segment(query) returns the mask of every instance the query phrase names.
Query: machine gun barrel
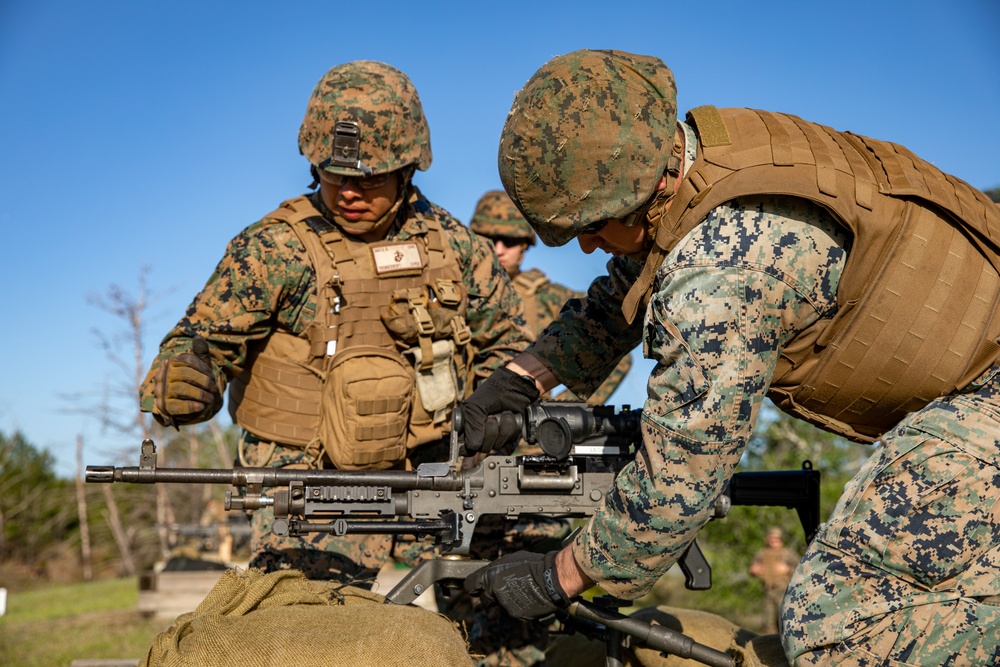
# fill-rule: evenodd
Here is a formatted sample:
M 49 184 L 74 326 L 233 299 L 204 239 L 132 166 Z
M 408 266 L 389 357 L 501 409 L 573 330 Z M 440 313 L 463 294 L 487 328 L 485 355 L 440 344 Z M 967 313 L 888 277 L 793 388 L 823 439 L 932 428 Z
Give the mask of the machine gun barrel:
M 116 482 L 142 484 L 172 483 L 227 484 L 237 486 L 258 483 L 266 488 L 287 486 L 292 481 L 312 485 L 348 486 L 357 484 L 359 479 L 363 479 L 365 484 L 372 485 L 389 486 L 399 490 L 460 490 L 464 483 L 461 474 L 452 472 L 442 476 L 421 475 L 419 471 L 363 471 L 363 477 L 359 477 L 359 472 L 326 469 L 314 470 L 303 470 L 235 467 L 228 469 L 87 466 L 85 478 L 88 483 L 112 483 Z
M 468 554 L 475 527 L 483 515 L 501 515 L 512 519 L 530 514 L 565 518 L 590 516 L 599 508 L 618 471 L 632 458 L 639 439 L 638 418 L 626 405 L 619 414 L 613 407 L 549 403 L 534 404 L 520 419 L 526 441 L 538 442 L 538 432 L 552 430 L 552 437 L 559 440 L 560 455 L 526 456 L 492 454 L 471 468 L 462 468 L 461 413 L 456 409 L 449 462 L 421 463 L 416 470 L 357 470 L 265 468 L 239 467 L 224 469 L 157 468 L 155 444 L 148 439 L 142 443 L 138 467 L 87 466 L 86 481 L 98 483 L 200 483 L 232 485 L 238 490 L 227 493 L 225 509 L 252 511 L 271 506 L 275 515 L 272 529 L 278 534 L 300 535 L 313 532 L 407 534 L 433 536 L 449 554 Z

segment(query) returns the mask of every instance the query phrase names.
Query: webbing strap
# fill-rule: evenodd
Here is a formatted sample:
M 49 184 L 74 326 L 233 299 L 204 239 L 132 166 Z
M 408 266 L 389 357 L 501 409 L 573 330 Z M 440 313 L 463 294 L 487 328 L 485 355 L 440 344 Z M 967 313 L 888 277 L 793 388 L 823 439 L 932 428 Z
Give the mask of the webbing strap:
M 824 126 L 825 133 L 840 147 L 842 154 L 845 158 L 854 177 L 855 187 L 855 203 L 869 211 L 873 209 L 875 197 L 877 193 L 877 187 L 873 179 L 872 170 L 868 163 L 858 152 L 856 148 L 843 134 Z
M 513 282 L 520 290 L 524 295 L 533 295 L 537 292 L 539 288 L 549 283 L 549 279 L 541 271 L 533 271 L 529 272 L 522 272 L 517 274 L 514 278 Z
M 807 123 L 796 117 L 791 117 L 796 126 L 805 136 L 816 167 L 816 180 L 819 191 L 823 194 L 833 197 L 837 196 L 837 168 L 823 135 L 818 132 L 814 124 Z
M 771 148 L 773 164 L 777 166 L 793 166 L 794 162 L 790 136 L 788 132 L 774 115 L 767 113 L 758 113 L 771 137 Z
M 370 415 L 391 413 L 396 413 L 403 407 L 404 403 L 403 397 L 375 397 L 377 398 L 364 399 L 358 400 L 356 404 L 358 414 L 366 416 Z
M 268 357 L 264 356 L 256 359 L 254 363 L 254 373 L 263 379 L 279 383 L 286 387 L 293 388 L 299 388 L 311 391 L 318 389 L 321 381 L 316 374 L 303 374 L 298 372 L 299 366 L 288 362 L 280 363 L 270 361 Z
M 922 179 L 917 184 L 909 178 L 907 171 L 903 169 L 901 163 L 897 160 L 881 160 L 880 162 L 885 173 L 894 190 L 905 189 L 911 191 L 927 193 L 926 186 Z
M 280 396 L 265 394 L 247 384 L 244 391 L 244 400 L 250 400 L 259 404 L 283 413 L 314 416 L 319 414 L 319 401 L 302 400 L 285 396 Z

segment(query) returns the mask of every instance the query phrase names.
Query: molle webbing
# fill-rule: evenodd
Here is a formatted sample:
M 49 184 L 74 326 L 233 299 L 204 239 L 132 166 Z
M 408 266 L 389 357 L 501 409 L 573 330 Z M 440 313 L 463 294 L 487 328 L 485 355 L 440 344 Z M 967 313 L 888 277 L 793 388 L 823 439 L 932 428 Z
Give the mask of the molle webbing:
M 716 207 L 741 196 L 782 195 L 809 199 L 831 212 L 853 235 L 849 257 L 837 292 L 838 312 L 831 320 L 821 320 L 784 346 L 769 395 L 783 410 L 858 441 L 873 441 L 911 411 L 968 384 L 1000 358 L 1000 207 L 968 184 L 933 167 L 901 146 L 831 129 L 793 116 L 746 109 L 703 107 L 690 112 L 688 119 L 708 135 L 666 213 L 660 218 L 648 264 L 625 304 L 647 303 L 656 269 L 669 250 Z
M 425 268 L 424 272 L 385 278 L 374 277 L 370 248 L 372 244 L 347 239 L 336 227 L 321 217 L 311 217 L 303 221 L 310 230 L 292 225 L 312 257 L 317 273 L 317 286 L 321 302 L 327 305 L 326 337 L 336 335 L 338 350 L 357 345 L 393 347 L 395 343 L 380 319 L 394 292 L 434 283 L 438 278 L 460 280 L 455 261 L 450 263 L 441 232 L 436 220 L 424 219 L 430 230 L 424 239 L 413 239 L 419 245 Z M 312 340 L 315 349 L 326 349 L 316 340 Z M 330 261 L 322 261 L 322 257 L 329 257 Z
M 521 298 L 525 313 L 525 317 L 528 329 L 534 335 L 538 330 L 538 320 L 539 322 L 537 291 L 551 281 L 538 269 L 531 269 L 524 272 L 518 273 L 512 281 L 515 288 Z
M 335 344 L 338 353 L 354 347 L 370 345 L 394 351 L 398 346 L 381 321 L 381 312 L 390 302 L 394 291 L 415 288 L 434 283 L 438 279 L 462 282 L 457 259 L 446 242 L 439 222 L 433 218 L 421 218 L 429 231 L 410 238 L 418 246 L 424 269 L 395 277 L 377 278 L 371 257 L 371 244 L 346 239 L 336 226 L 323 219 L 306 197 L 299 197 L 285 202 L 264 219 L 289 224 L 309 254 L 316 281 L 316 315 L 301 337 L 278 331 L 270 335 L 260 346 L 250 351 L 246 370 L 230 383 L 229 411 L 235 422 L 258 437 L 288 445 L 311 446 L 318 432 L 323 380 L 331 359 L 329 345 Z M 464 348 L 455 352 L 464 355 L 462 369 L 471 357 Z
M 252 368 L 253 380 L 246 371 L 231 382 L 229 406 L 232 418 L 249 432 L 276 442 L 306 445 L 316 434 L 320 410 L 321 380 L 317 374 L 304 370 L 307 365 L 293 363 L 287 359 L 305 359 L 308 355 L 308 346 L 302 339 L 291 336 L 270 336 L 264 344 L 268 351 L 264 354 L 262 349 L 253 354 L 247 363 L 247 368 Z

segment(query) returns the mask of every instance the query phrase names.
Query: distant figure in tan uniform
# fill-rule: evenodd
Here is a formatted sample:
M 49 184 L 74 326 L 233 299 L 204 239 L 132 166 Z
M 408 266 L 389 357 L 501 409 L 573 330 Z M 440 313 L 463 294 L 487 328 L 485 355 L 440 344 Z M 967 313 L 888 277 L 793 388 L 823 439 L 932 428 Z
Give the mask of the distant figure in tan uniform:
M 766 546 L 756 553 L 749 569 L 749 573 L 763 582 L 765 589 L 765 601 L 763 613 L 763 633 L 774 634 L 778 632 L 778 620 L 781 601 L 793 572 L 801 558 L 784 544 L 783 531 L 778 527 L 770 527 L 766 534 Z

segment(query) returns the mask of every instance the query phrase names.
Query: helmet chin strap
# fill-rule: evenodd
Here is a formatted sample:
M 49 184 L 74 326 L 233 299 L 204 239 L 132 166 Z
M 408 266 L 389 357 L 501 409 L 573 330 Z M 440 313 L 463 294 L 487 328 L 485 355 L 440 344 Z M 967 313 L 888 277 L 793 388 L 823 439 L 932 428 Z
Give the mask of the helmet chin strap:
M 348 220 L 331 210 L 330 215 L 335 223 L 342 228 L 348 228 L 361 230 L 361 233 L 366 234 L 376 230 L 392 222 L 395 218 L 404 201 L 407 197 L 408 187 L 400 187 L 399 192 L 395 201 L 390 209 L 377 220 L 373 221 Z
M 650 290 L 656 271 L 667 252 L 666 248 L 679 241 L 659 226 L 665 216 L 675 195 L 679 189 L 683 176 L 683 170 L 680 158 L 684 148 L 684 140 L 679 130 L 675 135 L 673 151 L 664 174 L 667 183 L 643 208 L 645 209 L 638 218 L 647 225 L 646 244 L 649 246 L 632 258 L 645 263 L 637 281 L 633 284 L 622 303 L 622 312 L 629 325 L 633 322 L 640 306 L 645 307 L 650 296 Z
M 681 181 L 682 162 L 685 143 L 683 132 L 678 128 L 675 132 L 674 143 L 663 174 L 665 185 L 663 189 L 656 192 L 653 198 L 649 200 L 640 213 L 639 218 L 646 226 L 648 247 L 651 248 L 655 238 L 658 225 L 680 185 Z

